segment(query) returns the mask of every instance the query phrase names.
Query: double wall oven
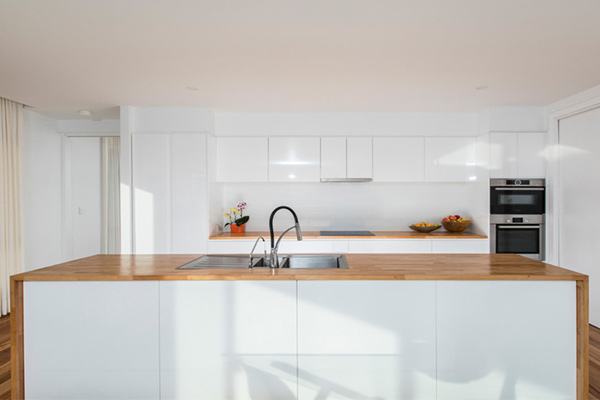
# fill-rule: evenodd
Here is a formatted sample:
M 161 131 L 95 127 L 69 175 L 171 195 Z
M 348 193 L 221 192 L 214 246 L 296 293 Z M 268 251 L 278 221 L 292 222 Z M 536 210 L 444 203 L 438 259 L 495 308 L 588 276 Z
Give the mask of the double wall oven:
M 492 253 L 508 253 L 521 255 L 541 261 L 545 260 L 545 179 L 492 179 L 490 187 L 490 237 Z

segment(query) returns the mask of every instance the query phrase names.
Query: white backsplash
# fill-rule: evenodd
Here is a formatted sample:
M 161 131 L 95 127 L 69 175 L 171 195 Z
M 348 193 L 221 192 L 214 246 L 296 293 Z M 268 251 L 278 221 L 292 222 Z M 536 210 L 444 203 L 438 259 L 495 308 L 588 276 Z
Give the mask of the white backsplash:
M 220 213 L 242 201 L 248 202 L 246 214 L 252 216 L 246 228 L 249 231 L 261 231 L 268 230 L 268 222 L 271 211 L 277 206 L 286 205 L 294 209 L 298 215 L 303 230 L 308 231 L 347 229 L 362 230 L 408 230 L 408 224 L 422 222 L 439 222 L 451 213 L 476 219 L 471 231 L 487 233 L 488 186 L 480 183 L 371 183 L 232 183 L 216 184 L 222 189 L 223 208 Z M 274 225 L 279 230 L 287 228 L 294 223 L 290 213 L 283 211 L 277 214 Z

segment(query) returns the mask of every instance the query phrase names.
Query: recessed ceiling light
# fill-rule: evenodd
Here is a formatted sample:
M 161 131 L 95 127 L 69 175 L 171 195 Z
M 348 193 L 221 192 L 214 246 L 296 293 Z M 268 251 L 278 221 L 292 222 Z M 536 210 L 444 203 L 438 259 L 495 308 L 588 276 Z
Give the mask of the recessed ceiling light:
M 483 86 L 479 86 L 474 89 L 479 90 L 484 90 L 490 87 L 486 85 L 481 85 Z
M 198 88 L 196 87 L 191 86 L 187 86 L 186 89 L 192 91 L 198 91 Z
M 80 116 L 90 117 L 92 114 L 92 112 L 88 110 L 82 110 L 78 112 Z

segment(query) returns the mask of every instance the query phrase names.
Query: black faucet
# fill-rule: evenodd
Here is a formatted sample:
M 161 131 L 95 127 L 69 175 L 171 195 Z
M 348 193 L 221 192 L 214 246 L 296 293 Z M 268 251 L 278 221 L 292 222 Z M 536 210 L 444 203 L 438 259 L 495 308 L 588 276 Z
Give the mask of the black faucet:
M 271 268 L 279 268 L 278 249 L 279 244 L 284 235 L 290 230 L 295 228 L 298 242 L 303 240 L 300 226 L 297 215 L 290 207 L 286 206 L 279 206 L 273 210 L 270 216 L 269 223 L 270 235 L 271 247 L 270 264 Z M 285 230 L 280 236 L 276 243 L 274 237 L 273 220 L 275 215 L 280 209 L 285 209 L 289 210 L 292 214 L 295 222 L 295 225 Z

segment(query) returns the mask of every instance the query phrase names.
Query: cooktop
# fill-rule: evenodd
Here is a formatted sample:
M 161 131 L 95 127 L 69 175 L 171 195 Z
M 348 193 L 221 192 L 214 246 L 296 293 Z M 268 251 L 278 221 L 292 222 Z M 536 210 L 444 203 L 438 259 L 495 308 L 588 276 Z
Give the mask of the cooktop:
M 320 231 L 320 235 L 323 236 L 375 236 L 372 232 L 368 231 L 364 231 L 344 230 L 340 230 L 338 231 Z

